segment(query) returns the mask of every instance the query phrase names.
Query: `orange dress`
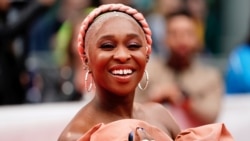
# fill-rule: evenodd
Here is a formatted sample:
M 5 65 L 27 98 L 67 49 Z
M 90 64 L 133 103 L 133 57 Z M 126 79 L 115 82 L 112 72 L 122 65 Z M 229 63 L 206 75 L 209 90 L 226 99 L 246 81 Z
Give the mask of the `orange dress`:
M 78 141 L 140 141 L 144 140 L 153 141 L 192 141 L 196 140 L 201 141 L 233 141 L 233 139 L 229 132 L 227 130 L 223 123 L 219 123 L 206 125 L 194 128 L 190 128 L 182 131 L 176 138 L 175 140 L 171 139 L 166 133 L 162 131 L 158 128 L 149 124 L 146 122 L 140 120 L 132 119 L 124 119 L 105 124 L 101 123 L 96 125 L 80 138 L 79 137 Z

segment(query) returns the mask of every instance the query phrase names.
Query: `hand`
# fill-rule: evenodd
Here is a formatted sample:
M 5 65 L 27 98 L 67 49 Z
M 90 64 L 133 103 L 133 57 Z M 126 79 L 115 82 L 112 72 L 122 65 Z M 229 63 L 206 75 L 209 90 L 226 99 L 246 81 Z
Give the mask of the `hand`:
M 182 93 L 180 89 L 174 84 L 158 84 L 158 85 L 152 88 L 149 93 L 149 97 L 150 101 L 159 102 L 170 102 L 172 104 L 176 105 L 180 105 L 182 102 L 184 98 Z
M 133 131 L 129 133 L 128 141 L 156 141 L 143 129 L 145 128 L 137 127 L 135 131 L 135 134 Z

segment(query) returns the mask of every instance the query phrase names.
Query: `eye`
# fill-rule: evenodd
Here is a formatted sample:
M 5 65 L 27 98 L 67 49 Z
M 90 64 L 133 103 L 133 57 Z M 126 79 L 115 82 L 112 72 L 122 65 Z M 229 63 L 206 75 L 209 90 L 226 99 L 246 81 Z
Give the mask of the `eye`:
M 136 50 L 142 47 L 142 45 L 138 43 L 132 42 L 134 43 L 129 43 L 128 46 L 128 48 L 132 50 Z
M 108 43 L 104 43 L 100 45 L 100 48 L 104 50 L 113 50 L 111 49 L 115 48 L 115 44 L 114 44 L 110 42 L 106 42 Z

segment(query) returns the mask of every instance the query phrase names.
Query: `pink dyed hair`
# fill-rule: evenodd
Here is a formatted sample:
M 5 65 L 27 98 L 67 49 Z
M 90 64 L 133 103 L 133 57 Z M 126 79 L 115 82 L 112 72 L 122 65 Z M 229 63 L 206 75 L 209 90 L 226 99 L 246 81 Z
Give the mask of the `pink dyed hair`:
M 78 51 L 81 57 L 84 55 L 84 48 L 85 36 L 88 29 L 95 19 L 95 18 L 104 13 L 112 11 L 116 11 L 123 12 L 127 14 L 132 16 L 137 22 L 139 22 L 145 34 L 148 46 L 147 49 L 148 49 L 147 52 L 149 55 L 151 52 L 151 46 L 152 44 L 151 31 L 143 15 L 137 11 L 137 10 L 125 5 L 121 4 L 104 4 L 106 5 L 102 5 L 97 8 L 94 9 L 83 21 L 81 25 L 79 34 L 78 35 Z

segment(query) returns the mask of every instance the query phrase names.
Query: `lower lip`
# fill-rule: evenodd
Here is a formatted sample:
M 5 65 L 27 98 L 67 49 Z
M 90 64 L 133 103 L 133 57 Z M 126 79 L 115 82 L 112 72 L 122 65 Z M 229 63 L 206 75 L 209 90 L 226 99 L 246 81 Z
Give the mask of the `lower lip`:
M 121 76 L 119 75 L 113 75 L 112 73 L 112 75 L 116 80 L 117 81 L 121 83 L 129 83 L 127 82 L 131 81 L 132 75 L 133 74 Z

